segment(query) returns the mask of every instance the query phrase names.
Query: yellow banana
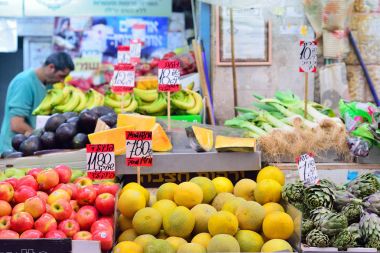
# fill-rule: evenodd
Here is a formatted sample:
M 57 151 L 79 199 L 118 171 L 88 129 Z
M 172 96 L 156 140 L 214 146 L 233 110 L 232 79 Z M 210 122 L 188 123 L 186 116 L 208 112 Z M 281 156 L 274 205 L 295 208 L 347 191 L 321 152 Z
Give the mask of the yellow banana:
M 171 103 L 176 107 L 179 109 L 186 110 L 192 109 L 195 105 L 195 99 L 189 91 L 181 91 L 181 93 L 178 93 L 174 94 L 171 100 Z
M 37 108 L 36 107 L 32 114 L 35 115 L 46 115 L 42 113 L 45 112 L 49 112 L 52 108 L 51 103 L 52 95 L 48 92 L 44 99 L 41 102 Z
M 138 105 L 136 100 L 133 97 L 132 100 L 129 106 L 123 109 L 125 110 L 120 109 L 122 108 L 114 108 L 115 112 L 118 114 L 120 114 L 124 112 L 133 112 L 137 109 Z
M 106 96 L 104 100 L 104 105 L 114 108 L 121 108 L 123 106 L 124 108 L 128 107 L 131 103 L 133 99 L 134 98 L 130 97 L 124 101 L 120 101 L 114 100 L 110 97 L 108 96 Z
M 141 98 L 143 101 L 148 102 L 154 102 L 158 97 L 158 91 L 156 90 L 144 90 L 136 88 L 134 88 L 134 95 L 137 97 Z
M 202 111 L 203 107 L 203 100 L 202 96 L 198 93 L 190 90 L 187 91 L 194 97 L 195 103 L 194 107 L 190 109 L 186 110 L 186 111 L 188 114 L 197 115 Z
M 68 98 L 66 103 L 62 105 L 56 106 L 53 111 L 56 112 L 72 112 L 77 107 L 80 102 L 81 97 L 79 93 L 72 90 L 70 92 L 70 97 Z
M 80 97 L 80 101 L 78 105 L 74 110 L 76 112 L 80 112 L 84 110 L 85 108 L 86 110 L 87 101 L 87 97 L 83 91 L 78 89 L 76 89 L 76 92 L 78 92 Z
M 165 97 L 162 93 L 159 93 L 158 99 L 156 100 L 152 103 L 148 105 L 139 106 L 138 110 L 149 114 L 152 114 L 160 112 L 166 109 L 167 107 L 167 101 Z

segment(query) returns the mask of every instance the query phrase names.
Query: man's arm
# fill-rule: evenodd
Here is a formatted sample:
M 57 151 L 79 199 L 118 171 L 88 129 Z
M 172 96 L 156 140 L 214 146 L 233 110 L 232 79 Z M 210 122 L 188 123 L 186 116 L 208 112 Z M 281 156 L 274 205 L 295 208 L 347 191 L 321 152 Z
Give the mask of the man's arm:
M 28 124 L 26 123 L 24 118 L 23 117 L 15 116 L 13 117 L 12 117 L 10 122 L 11 128 L 12 131 L 18 133 L 29 135 L 33 132 L 33 128 Z

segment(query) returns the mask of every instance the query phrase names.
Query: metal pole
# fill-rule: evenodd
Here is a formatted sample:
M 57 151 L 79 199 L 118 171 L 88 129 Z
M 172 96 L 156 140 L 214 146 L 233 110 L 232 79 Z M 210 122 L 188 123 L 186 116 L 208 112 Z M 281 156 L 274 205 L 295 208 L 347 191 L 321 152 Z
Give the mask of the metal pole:
M 237 75 L 236 71 L 235 52 L 235 47 L 234 28 L 233 10 L 234 9 L 230 8 L 230 25 L 231 33 L 230 31 L 231 47 L 231 53 L 232 69 L 233 87 L 233 88 L 234 94 L 233 92 L 234 98 L 234 108 L 237 107 Z M 235 115 L 237 115 L 237 112 L 235 108 Z

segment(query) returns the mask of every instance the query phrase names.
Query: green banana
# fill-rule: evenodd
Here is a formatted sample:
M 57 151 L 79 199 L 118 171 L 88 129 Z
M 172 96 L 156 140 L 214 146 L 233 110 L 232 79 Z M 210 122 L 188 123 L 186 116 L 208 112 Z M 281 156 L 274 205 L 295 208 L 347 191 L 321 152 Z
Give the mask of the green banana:
M 114 100 L 118 101 L 122 101 L 123 99 L 126 100 L 130 98 L 131 96 L 131 94 L 130 93 L 126 93 L 118 94 L 111 91 L 107 91 L 105 95 L 107 97 L 109 97 Z
M 193 96 L 195 100 L 195 104 L 193 108 L 189 109 L 186 111 L 187 113 L 192 115 L 196 115 L 200 114 L 203 108 L 203 100 L 202 96 L 198 93 L 190 90 L 187 91 Z
M 156 90 L 144 90 L 136 88 L 134 88 L 134 93 L 135 97 L 138 97 L 142 99 L 143 101 L 148 102 L 154 102 L 158 97 L 158 91 Z
M 139 111 L 145 112 L 148 114 L 157 113 L 162 111 L 166 109 L 167 107 L 167 101 L 165 96 L 161 93 L 160 92 L 157 100 L 156 100 L 152 103 L 148 105 L 139 106 Z
M 48 92 L 44 99 L 41 102 L 38 106 L 32 113 L 34 115 L 46 115 L 41 113 L 43 112 L 50 112 L 51 108 L 51 101 L 52 97 L 51 93 Z
M 126 108 L 127 107 L 130 105 L 133 99 L 134 98 L 130 97 L 124 101 L 121 101 L 115 100 L 108 96 L 106 96 L 104 100 L 104 105 L 114 108 L 121 108 L 122 106 Z
M 53 89 L 48 91 L 51 95 L 51 104 L 54 108 L 54 106 L 62 104 L 64 100 L 65 99 L 64 94 L 62 89 Z
M 137 109 L 138 105 L 137 101 L 133 98 L 130 100 L 132 100 L 128 107 L 125 107 L 123 111 L 121 108 L 114 108 L 115 112 L 118 114 L 120 114 L 124 112 L 133 112 Z
M 77 91 L 80 95 L 80 101 L 78 105 L 74 110 L 74 112 L 78 112 L 78 113 L 84 110 L 85 108 L 86 110 L 87 101 L 87 97 L 81 90 L 77 89 Z
M 187 110 L 192 109 L 195 105 L 195 99 L 189 91 L 181 91 L 182 94 L 184 94 L 183 99 L 181 94 L 176 93 L 174 94 L 172 100 L 171 98 L 171 103 L 176 107 L 180 109 Z
M 53 111 L 54 112 L 60 112 L 58 113 L 67 112 L 72 112 L 77 107 L 80 102 L 81 97 L 80 93 L 72 90 L 71 89 L 69 98 L 68 98 L 66 103 L 55 107 Z

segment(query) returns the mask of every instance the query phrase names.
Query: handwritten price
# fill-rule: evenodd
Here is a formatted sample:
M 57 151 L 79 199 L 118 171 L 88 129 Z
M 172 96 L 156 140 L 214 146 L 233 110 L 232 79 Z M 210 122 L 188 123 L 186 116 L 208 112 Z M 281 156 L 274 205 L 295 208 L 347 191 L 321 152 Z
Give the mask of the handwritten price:
M 132 92 L 134 87 L 135 87 L 135 70 L 133 66 L 129 64 L 118 64 L 115 68 L 114 74 L 112 79 L 111 82 L 111 87 L 114 92 Z
M 302 72 L 316 72 L 317 66 L 317 53 L 318 49 L 316 41 L 301 41 L 300 44 L 300 50 L 301 48 L 300 57 L 300 64 L 299 71 Z
M 87 172 L 88 176 L 92 179 L 113 179 L 115 176 L 115 162 L 114 149 L 114 145 L 110 144 L 111 145 L 105 145 L 99 144 L 101 145 L 87 145 L 87 151 L 86 155 L 87 165 Z
M 142 166 L 148 166 L 146 167 L 152 166 L 153 161 L 152 154 L 153 156 L 152 147 L 152 132 L 140 131 L 135 131 L 131 132 L 126 132 L 126 160 L 127 166 L 135 166 L 133 167 Z
M 298 166 L 298 170 L 301 181 L 303 181 L 305 185 L 313 185 L 319 182 L 318 174 L 314 158 L 311 154 L 305 154 L 300 156 L 297 160 Z
M 177 61 L 168 61 L 164 60 L 166 61 L 160 61 L 159 66 L 158 72 L 159 90 L 162 91 L 169 91 L 174 92 L 179 90 L 180 88 L 180 63 Z

